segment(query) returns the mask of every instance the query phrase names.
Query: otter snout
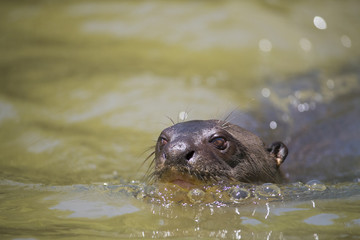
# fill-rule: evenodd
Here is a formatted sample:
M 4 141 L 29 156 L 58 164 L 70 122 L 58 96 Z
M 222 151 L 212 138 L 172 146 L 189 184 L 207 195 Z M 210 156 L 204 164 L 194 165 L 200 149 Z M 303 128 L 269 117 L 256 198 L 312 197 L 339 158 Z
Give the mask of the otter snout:
M 186 165 L 190 160 L 190 163 L 193 159 L 195 154 L 195 149 L 190 142 L 186 141 L 178 141 L 170 143 L 164 148 L 163 153 L 163 157 L 165 160 L 165 165 L 168 164 Z

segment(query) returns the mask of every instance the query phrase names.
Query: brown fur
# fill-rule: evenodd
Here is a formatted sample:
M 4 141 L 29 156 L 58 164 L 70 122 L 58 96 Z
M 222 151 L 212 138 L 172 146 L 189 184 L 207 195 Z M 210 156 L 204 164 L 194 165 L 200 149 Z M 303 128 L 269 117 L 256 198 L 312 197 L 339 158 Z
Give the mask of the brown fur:
M 151 180 L 171 181 L 178 178 L 186 181 L 199 182 L 234 181 L 257 183 L 262 182 L 273 182 L 278 183 L 282 181 L 282 175 L 279 168 L 280 164 L 284 161 L 287 155 L 287 148 L 282 142 L 276 142 L 267 149 L 261 139 L 252 133 L 238 126 L 219 120 L 196 120 L 176 124 L 162 131 L 157 142 L 155 149 L 155 168 L 153 172 L 150 176 Z

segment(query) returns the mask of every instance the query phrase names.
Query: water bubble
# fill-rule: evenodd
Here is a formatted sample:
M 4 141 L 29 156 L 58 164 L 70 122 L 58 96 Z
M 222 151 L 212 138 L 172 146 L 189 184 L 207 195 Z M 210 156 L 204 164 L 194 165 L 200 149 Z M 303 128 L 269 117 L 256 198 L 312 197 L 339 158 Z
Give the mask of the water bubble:
M 181 121 L 185 121 L 188 117 L 188 113 L 184 111 L 183 111 L 179 113 L 179 118 Z
M 304 104 L 299 104 L 297 107 L 298 111 L 300 112 L 304 112 L 309 110 L 309 104 L 307 103 L 302 103 Z
M 205 196 L 205 192 L 200 189 L 194 188 L 196 189 L 192 189 L 188 192 L 187 196 L 189 197 L 190 202 L 195 203 L 201 203 Z
M 313 20 L 313 22 L 316 28 L 321 29 L 319 30 L 323 30 L 327 28 L 327 24 L 325 20 L 321 17 L 319 16 L 315 16 Z
M 295 183 L 291 183 L 289 186 L 295 187 L 297 189 L 302 189 L 304 186 L 305 185 L 301 182 L 293 182 Z
M 266 183 L 262 185 L 257 189 L 256 188 L 256 193 L 261 196 L 264 197 L 279 197 L 281 195 L 281 191 L 279 187 L 277 185 L 270 183 Z
M 263 88 L 261 91 L 262 96 L 266 98 L 268 98 L 270 96 L 271 92 L 268 88 Z
M 272 49 L 272 42 L 271 44 L 270 40 L 266 39 L 261 39 L 259 42 L 259 49 L 264 52 L 270 52 Z
M 350 38 L 351 37 L 346 36 L 348 35 L 344 35 L 340 37 L 342 38 L 340 39 L 342 44 L 343 44 L 344 47 L 349 48 L 352 46 L 352 42 Z
M 322 191 L 326 190 L 326 186 L 318 180 L 312 180 L 310 181 L 305 184 L 308 189 L 312 191 Z
M 297 107 L 298 111 L 300 112 L 304 112 L 304 108 L 302 104 L 299 104 Z
M 301 38 L 299 41 L 300 46 L 303 50 L 307 52 L 311 50 L 312 46 L 312 43 L 306 38 Z
M 273 128 L 273 130 L 277 128 L 277 124 L 276 121 L 271 121 L 269 125 L 272 130 Z
M 230 196 L 232 201 L 236 202 L 240 200 L 244 200 L 250 197 L 251 194 L 250 193 L 247 189 L 236 187 L 234 187 L 230 189 Z

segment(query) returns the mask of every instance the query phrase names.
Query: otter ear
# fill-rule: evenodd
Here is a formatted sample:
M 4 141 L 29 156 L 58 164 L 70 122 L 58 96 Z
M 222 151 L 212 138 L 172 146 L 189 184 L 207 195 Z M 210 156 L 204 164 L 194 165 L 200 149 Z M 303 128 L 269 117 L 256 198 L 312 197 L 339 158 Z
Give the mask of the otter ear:
M 286 158 L 288 153 L 288 149 L 284 143 L 280 142 L 274 142 L 267 150 L 275 157 L 276 161 L 278 167 L 284 162 Z

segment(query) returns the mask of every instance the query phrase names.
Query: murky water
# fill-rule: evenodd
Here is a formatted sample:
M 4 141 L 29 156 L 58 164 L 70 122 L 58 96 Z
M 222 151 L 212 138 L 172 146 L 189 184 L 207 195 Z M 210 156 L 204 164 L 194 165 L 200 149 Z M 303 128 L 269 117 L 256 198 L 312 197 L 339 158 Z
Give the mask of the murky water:
M 229 1 L 225 2 L 179 1 L 166 2 L 162 1 L 64 1 L 2 1 L 0 5 L 0 82 L 0 239 L 54 239 L 161 238 L 194 239 L 200 237 L 214 239 L 360 239 L 360 199 L 359 188 L 360 166 L 360 136 L 358 120 L 360 113 L 360 4 L 356 1 L 305 1 L 299 2 L 277 1 Z M 178 121 L 180 112 L 186 111 L 191 119 L 223 118 L 235 109 L 230 120 L 256 132 L 267 142 L 282 140 L 288 144 L 291 153 L 283 166 L 291 182 L 280 187 L 280 199 L 264 199 L 254 191 L 244 201 L 235 197 L 248 196 L 228 189 L 204 190 L 204 202 L 202 192 L 184 193 L 171 187 L 158 186 L 158 192 L 151 192 L 141 180 L 147 169 L 147 164 L 142 165 L 160 131 L 171 124 L 170 118 Z M 299 181 L 306 183 L 314 178 L 324 183 L 305 191 Z M 191 202 L 176 201 L 175 193 Z M 142 188 L 134 196 L 134 188 Z M 119 186 L 132 186 L 122 190 Z

